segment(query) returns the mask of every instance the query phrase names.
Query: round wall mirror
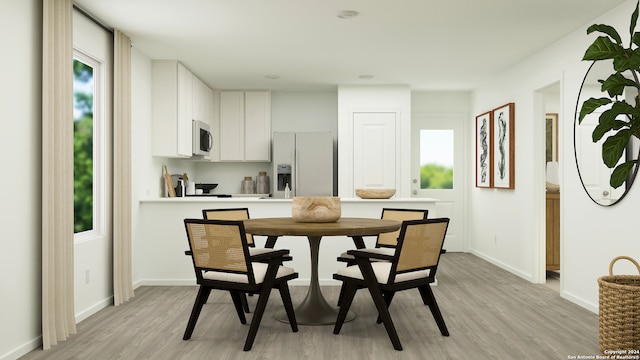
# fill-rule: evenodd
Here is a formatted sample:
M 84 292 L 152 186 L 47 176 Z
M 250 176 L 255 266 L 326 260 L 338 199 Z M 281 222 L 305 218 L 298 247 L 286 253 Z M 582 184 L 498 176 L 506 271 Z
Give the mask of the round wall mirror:
M 607 134 L 599 141 L 594 143 L 592 139 L 593 130 L 598 125 L 599 117 L 608 107 L 601 107 L 585 117 L 580 124 L 579 116 L 582 105 L 589 98 L 600 98 L 609 97 L 608 93 L 601 91 L 601 85 L 598 80 L 605 80 L 614 72 L 612 60 L 593 61 L 585 76 L 578 97 L 574 121 L 574 150 L 577 169 L 583 187 L 590 198 L 597 204 L 604 206 L 610 206 L 620 201 L 628 192 L 635 178 L 638 168 L 636 163 L 624 183 L 617 188 L 610 187 L 610 177 L 613 170 L 609 168 L 603 163 L 602 154 L 602 145 L 607 137 Z M 640 148 L 640 141 L 632 136 L 620 162 L 638 159 Z M 628 103 L 635 104 L 636 92 L 629 88 L 623 95 Z

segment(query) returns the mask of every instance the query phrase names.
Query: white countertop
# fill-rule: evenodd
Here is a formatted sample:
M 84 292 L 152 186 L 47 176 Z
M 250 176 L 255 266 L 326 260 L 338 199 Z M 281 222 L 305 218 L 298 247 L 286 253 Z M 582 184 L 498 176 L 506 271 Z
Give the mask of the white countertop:
M 228 197 L 202 196 L 193 196 L 170 198 L 166 197 L 162 198 L 148 198 L 139 200 L 142 203 L 200 203 L 205 202 L 228 203 L 247 203 L 260 202 L 258 203 L 269 202 L 285 203 L 293 201 L 292 199 L 276 198 L 264 198 L 258 195 L 253 196 L 246 194 L 236 196 Z M 375 203 L 379 202 L 384 203 L 405 203 L 409 202 L 413 203 L 418 202 L 435 202 L 439 201 L 438 199 L 428 198 L 399 198 L 394 197 L 387 199 L 372 199 L 350 198 L 342 198 L 339 200 L 343 203 L 355 203 L 368 202 Z

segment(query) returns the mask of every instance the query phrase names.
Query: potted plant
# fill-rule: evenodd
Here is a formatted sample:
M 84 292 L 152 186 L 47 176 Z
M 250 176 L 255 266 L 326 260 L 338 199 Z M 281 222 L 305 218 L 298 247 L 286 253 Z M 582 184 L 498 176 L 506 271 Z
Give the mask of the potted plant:
M 640 98 L 636 94 L 634 104 L 628 103 L 622 96 L 626 87 L 630 87 L 640 92 L 639 74 L 640 70 L 640 32 L 635 32 L 639 11 L 639 0 L 632 15 L 629 29 L 630 39 L 626 48 L 619 34 L 612 26 L 601 24 L 591 25 L 587 30 L 587 34 L 598 32 L 604 34 L 598 37 L 588 48 L 583 56 L 583 60 L 599 61 L 604 60 L 613 60 L 613 72 L 606 80 L 598 80 L 601 84 L 601 90 L 608 93 L 609 97 L 595 98 L 590 98 L 583 103 L 579 116 L 579 124 L 585 116 L 604 106 L 610 107 L 601 113 L 598 124 L 592 132 L 592 142 L 598 142 L 606 135 L 607 137 L 602 146 L 602 158 L 605 165 L 610 168 L 615 168 L 610 177 L 610 185 L 616 189 L 623 184 L 638 161 L 637 157 L 618 164 L 632 138 L 640 139 Z

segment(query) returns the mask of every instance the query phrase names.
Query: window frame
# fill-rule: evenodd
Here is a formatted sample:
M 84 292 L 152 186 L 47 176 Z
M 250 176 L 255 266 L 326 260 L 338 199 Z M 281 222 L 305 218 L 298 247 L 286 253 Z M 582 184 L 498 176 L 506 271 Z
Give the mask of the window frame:
M 93 224 L 92 229 L 84 231 L 78 233 L 74 233 L 74 243 L 87 241 L 104 236 L 105 232 L 106 214 L 106 181 L 105 177 L 106 171 L 106 131 L 105 127 L 106 111 L 105 107 L 106 99 L 105 67 L 103 62 L 81 50 L 82 49 L 74 48 L 73 55 L 73 61 L 77 60 L 93 68 L 93 155 Z

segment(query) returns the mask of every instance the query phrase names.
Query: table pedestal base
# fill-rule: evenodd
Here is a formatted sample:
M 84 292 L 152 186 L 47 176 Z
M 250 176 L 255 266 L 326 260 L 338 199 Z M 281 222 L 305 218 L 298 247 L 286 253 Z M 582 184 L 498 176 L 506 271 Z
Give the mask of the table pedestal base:
M 326 325 L 335 324 L 339 309 L 328 304 L 320 290 L 318 275 L 318 259 L 319 247 L 321 236 L 308 236 L 310 246 L 311 260 L 311 273 L 310 284 L 307 295 L 301 304 L 294 308 L 297 323 L 300 325 Z M 288 318 L 285 311 L 280 311 L 274 316 L 277 320 L 288 323 Z M 356 315 L 349 310 L 345 322 L 353 320 Z
M 339 309 L 331 306 L 326 301 L 322 296 L 311 295 L 312 291 L 310 287 L 310 290 L 303 302 L 294 309 L 295 314 L 298 325 L 333 325 L 336 321 Z M 286 312 L 283 310 L 276 313 L 274 318 L 279 321 L 288 323 L 289 321 Z M 346 322 L 352 321 L 356 316 L 352 311 L 348 311 L 345 321 Z

